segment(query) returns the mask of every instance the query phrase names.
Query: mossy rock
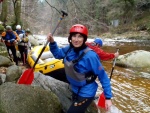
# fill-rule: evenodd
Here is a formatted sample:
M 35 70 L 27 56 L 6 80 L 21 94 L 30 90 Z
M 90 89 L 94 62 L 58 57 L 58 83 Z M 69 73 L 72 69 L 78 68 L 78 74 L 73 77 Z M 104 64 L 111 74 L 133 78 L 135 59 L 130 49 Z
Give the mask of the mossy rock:
M 0 25 L 0 35 L 4 30 L 4 26 Z
M 1 96 L 0 101 L 0 113 L 61 113 L 61 109 L 62 109 L 61 105 L 56 95 L 53 93 L 49 91 L 47 91 L 37 86 L 22 85 L 9 82 L 3 83 L 5 84 L 0 85 Z

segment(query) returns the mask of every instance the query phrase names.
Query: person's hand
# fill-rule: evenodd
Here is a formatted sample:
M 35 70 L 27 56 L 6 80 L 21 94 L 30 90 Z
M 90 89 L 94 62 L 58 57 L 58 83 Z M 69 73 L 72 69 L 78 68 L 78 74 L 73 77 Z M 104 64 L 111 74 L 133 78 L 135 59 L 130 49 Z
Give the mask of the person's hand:
M 14 40 L 13 43 L 16 44 L 17 44 L 17 40 Z
M 117 58 L 119 56 L 119 52 L 115 52 L 117 53 L 114 53 L 115 58 Z
M 106 111 L 109 111 L 111 106 L 112 106 L 112 104 L 111 100 L 107 100 L 107 98 L 105 101 Z
M 50 32 L 47 36 L 47 40 L 51 43 L 55 42 L 54 41 L 54 40 L 51 33 Z

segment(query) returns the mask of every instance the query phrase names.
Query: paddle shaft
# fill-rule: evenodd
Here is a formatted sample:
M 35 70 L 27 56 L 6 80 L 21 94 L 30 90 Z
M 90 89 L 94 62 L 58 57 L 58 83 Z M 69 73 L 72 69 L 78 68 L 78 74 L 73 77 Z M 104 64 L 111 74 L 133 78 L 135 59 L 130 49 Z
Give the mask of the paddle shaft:
M 19 84 L 23 84 L 30 85 L 32 82 L 34 78 L 34 73 L 33 72 L 36 65 L 38 61 L 46 47 L 49 42 L 48 43 L 48 39 L 46 43 L 47 44 L 45 44 L 40 53 L 34 64 L 33 68 L 29 69 L 25 71 L 24 72 L 20 78 L 17 83 Z M 62 16 L 59 21 L 57 25 L 53 31 L 52 34 L 53 35 L 58 27 L 60 23 L 64 16 L 65 16 L 69 15 L 63 11 L 60 11 L 63 13 Z
M 116 62 L 116 58 L 115 57 L 113 64 L 110 76 L 110 80 L 111 80 L 113 73 L 113 72 L 115 65 Z M 119 48 L 117 48 L 117 52 L 119 52 Z
M 34 64 L 33 69 L 34 69 L 38 61 L 46 47 L 49 42 L 48 39 L 41 51 L 39 55 Z M 52 33 L 52 37 L 53 35 L 61 22 L 61 21 L 64 17 L 65 16 L 69 15 L 63 11 L 60 11 L 63 13 L 62 16 L 59 21 Z

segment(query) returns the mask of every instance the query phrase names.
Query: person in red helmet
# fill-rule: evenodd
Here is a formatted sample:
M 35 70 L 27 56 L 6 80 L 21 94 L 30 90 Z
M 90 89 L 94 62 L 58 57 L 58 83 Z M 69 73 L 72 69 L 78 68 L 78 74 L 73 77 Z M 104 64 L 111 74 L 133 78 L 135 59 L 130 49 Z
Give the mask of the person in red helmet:
M 103 51 L 100 47 L 104 46 L 103 45 L 102 39 L 98 38 L 97 38 L 92 42 L 86 42 L 86 45 L 97 53 L 101 61 L 102 60 L 110 60 L 119 56 L 119 53 L 118 52 L 114 53 L 110 53 Z
M 87 28 L 84 25 L 78 24 L 71 26 L 70 32 L 68 38 L 69 45 L 65 47 L 61 48 L 59 48 L 52 35 L 48 33 L 47 39 L 49 42 L 50 50 L 56 59 L 63 59 L 65 70 L 67 80 L 68 80 L 71 87 L 72 93 L 72 103 L 70 107 L 67 112 L 68 113 L 85 113 L 86 109 L 90 105 L 94 98 L 98 87 L 98 85 L 95 80 L 96 80 L 97 76 L 104 90 L 104 94 L 106 98 L 106 110 L 108 110 L 112 104 L 111 100 L 112 96 L 110 80 L 101 63 L 97 54 L 85 44 L 86 41 L 88 36 L 88 32 Z

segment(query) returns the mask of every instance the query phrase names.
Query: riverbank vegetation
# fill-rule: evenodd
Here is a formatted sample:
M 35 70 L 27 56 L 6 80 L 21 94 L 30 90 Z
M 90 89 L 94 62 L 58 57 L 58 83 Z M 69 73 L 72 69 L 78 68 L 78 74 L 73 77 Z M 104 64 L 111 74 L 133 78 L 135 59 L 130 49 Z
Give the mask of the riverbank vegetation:
M 66 11 L 69 15 L 64 19 L 56 33 L 56 35 L 64 35 L 68 34 L 68 31 L 70 27 L 74 24 L 79 23 L 83 24 L 87 26 L 89 30 L 89 35 L 104 36 L 110 37 L 109 36 L 110 33 L 112 38 L 112 34 L 119 35 L 125 34 L 126 32 L 126 35 L 133 33 L 133 35 L 138 34 L 136 35 L 143 33 L 149 37 L 150 29 L 150 1 L 148 0 L 92 0 L 88 0 L 84 1 L 78 0 L 37 0 L 28 1 L 18 0 L 5 0 L 0 4 L 0 8 L 2 11 L 0 17 L 0 22 L 1 20 L 3 26 L 9 25 L 13 26 L 14 31 L 17 24 L 21 24 L 23 27 L 23 29 L 30 28 L 33 33 L 36 34 L 47 34 L 48 32 L 53 30 L 61 15 L 60 12 L 62 10 Z M 1 31 L 3 30 L 0 26 Z

